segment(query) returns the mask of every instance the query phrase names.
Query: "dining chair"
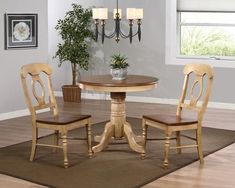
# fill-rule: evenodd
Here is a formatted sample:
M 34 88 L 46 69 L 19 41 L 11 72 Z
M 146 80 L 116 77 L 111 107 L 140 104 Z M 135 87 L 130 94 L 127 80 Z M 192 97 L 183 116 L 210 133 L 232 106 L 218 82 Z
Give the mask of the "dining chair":
M 88 153 L 89 157 L 93 156 L 92 155 L 91 142 L 91 125 L 90 123 L 91 115 L 87 115 L 67 113 L 59 113 L 58 108 L 54 94 L 52 88 L 51 76 L 52 74 L 52 68 L 48 64 L 44 63 L 33 63 L 21 67 L 21 80 L 26 101 L 28 107 L 31 115 L 32 121 L 32 146 L 31 150 L 30 161 L 33 161 L 35 156 L 37 146 L 53 147 L 54 149 L 59 148 L 63 149 L 64 157 L 64 167 L 68 168 L 69 163 L 67 153 L 67 135 L 68 131 L 85 126 L 86 126 L 87 135 Z M 47 144 L 39 143 L 38 129 L 45 129 L 54 130 L 54 144 Z M 43 109 L 50 109 L 50 114 L 43 116 L 39 117 L 37 114 L 38 110 L 42 110 Z M 59 144 L 59 139 L 62 139 L 62 144 Z M 31 87 L 29 83 L 29 82 L 31 81 Z M 38 94 L 40 90 L 40 95 Z
M 144 115 L 142 120 L 143 132 L 143 142 L 144 148 L 146 148 L 147 132 L 148 126 L 149 126 L 163 130 L 165 134 L 164 157 L 164 161 L 163 166 L 167 169 L 169 162 L 168 158 L 169 156 L 169 149 L 177 149 L 177 151 L 180 155 L 182 148 L 187 148 L 196 147 L 198 152 L 199 159 L 201 164 L 203 164 L 202 141 L 201 134 L 202 136 L 202 123 L 204 114 L 207 107 L 208 102 L 211 91 L 214 74 L 213 70 L 210 65 L 200 64 L 190 64 L 185 66 L 184 71 L 184 81 L 182 93 L 181 97 L 178 104 L 177 109 L 176 115 L 167 114 L 163 114 Z M 186 137 L 196 141 L 196 145 L 181 145 L 181 132 L 187 130 L 196 130 L 196 137 Z M 196 112 L 196 118 L 190 118 L 182 116 L 182 109 L 190 110 Z M 170 140 L 172 139 L 176 139 L 176 147 L 170 146 Z M 172 133 L 176 133 L 176 137 L 172 138 Z M 189 100 L 186 100 L 186 96 L 189 96 Z M 145 157 L 145 151 L 142 155 L 142 157 Z M 206 84 L 203 83 L 206 82 Z

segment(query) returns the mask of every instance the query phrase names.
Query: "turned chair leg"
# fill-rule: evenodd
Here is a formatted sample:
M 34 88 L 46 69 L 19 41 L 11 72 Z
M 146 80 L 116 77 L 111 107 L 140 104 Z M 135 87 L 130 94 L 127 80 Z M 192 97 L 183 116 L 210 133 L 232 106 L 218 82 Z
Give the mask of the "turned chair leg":
M 170 143 L 171 134 L 173 134 L 169 131 L 167 131 L 166 134 L 165 140 L 165 144 L 164 159 L 164 165 L 163 163 L 164 168 L 167 168 L 169 164 L 169 157 Z
M 87 140 L 88 150 L 88 154 L 89 158 L 91 158 L 93 153 L 92 151 L 91 140 L 91 126 L 89 122 L 86 126 L 87 136 Z
M 38 134 L 38 129 L 36 126 L 32 128 L 32 146 L 31 150 L 30 161 L 33 161 L 35 156 L 37 145 L 36 146 L 37 142 Z
M 64 168 L 68 168 L 68 163 L 67 148 L 67 131 L 66 133 L 62 133 L 62 141 L 64 156 Z
M 181 146 L 180 131 L 176 131 L 176 146 L 179 147 Z M 181 148 L 177 148 L 177 153 L 179 154 L 183 153 L 182 152 Z
M 204 162 L 202 148 L 202 143 L 201 134 L 202 130 L 201 132 L 201 127 L 197 127 L 199 128 L 196 130 L 197 146 L 198 154 L 200 162 L 200 164 L 203 164 Z
M 146 122 L 143 118 L 142 123 L 142 131 L 143 129 L 142 136 L 142 144 L 144 148 L 144 152 L 141 153 L 141 159 L 144 159 L 146 155 L 146 146 L 147 138 L 147 134 L 148 124 L 147 126 L 145 122 Z
M 57 146 L 59 145 L 59 131 L 57 130 L 55 130 L 54 135 L 54 145 Z M 56 152 L 57 150 L 58 149 L 54 147 L 53 150 L 53 152 Z

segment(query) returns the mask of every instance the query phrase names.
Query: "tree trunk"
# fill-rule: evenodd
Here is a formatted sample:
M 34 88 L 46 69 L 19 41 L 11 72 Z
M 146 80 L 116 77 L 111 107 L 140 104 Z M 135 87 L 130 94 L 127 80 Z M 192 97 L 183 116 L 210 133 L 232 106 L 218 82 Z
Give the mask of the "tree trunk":
M 75 63 L 71 63 L 72 71 L 72 85 L 76 85 L 77 75 L 77 64 Z

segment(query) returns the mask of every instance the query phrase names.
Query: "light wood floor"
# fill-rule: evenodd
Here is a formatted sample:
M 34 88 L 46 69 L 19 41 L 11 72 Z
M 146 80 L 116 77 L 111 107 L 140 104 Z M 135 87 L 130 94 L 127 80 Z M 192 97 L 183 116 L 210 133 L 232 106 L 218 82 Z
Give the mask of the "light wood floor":
M 215 153 L 210 155 L 205 158 L 205 165 L 202 167 L 196 162 L 161 178 L 143 187 L 146 188 L 171 188 L 175 187 L 182 188 L 235 188 L 235 180 L 234 176 L 235 172 L 235 143 Z M 0 121 L 0 147 L 3 147 L 31 139 L 31 132 L 30 117 L 23 117 L 9 120 Z M 81 103 L 77 104 L 69 103 L 64 104 L 59 97 L 58 102 L 61 111 L 74 111 L 92 115 L 92 122 L 95 123 L 110 119 L 109 118 L 110 114 L 110 101 L 94 100 L 87 100 L 83 99 Z M 235 111 L 231 110 L 212 109 L 208 109 L 206 113 L 205 120 L 203 126 L 235 130 Z M 126 108 L 127 116 L 141 118 L 142 114 L 159 113 L 175 113 L 176 107 L 172 105 L 153 104 L 128 102 Z M 0 174 L 0 188 L 35 188 L 44 187 L 23 180 Z M 44 131 L 39 134 L 44 135 L 51 132 Z

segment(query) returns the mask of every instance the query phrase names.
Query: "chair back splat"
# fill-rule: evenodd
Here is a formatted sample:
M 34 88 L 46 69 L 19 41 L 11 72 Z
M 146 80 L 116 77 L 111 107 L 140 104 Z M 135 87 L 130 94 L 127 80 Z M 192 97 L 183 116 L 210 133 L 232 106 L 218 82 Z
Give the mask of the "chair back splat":
M 31 115 L 35 116 L 37 110 L 41 110 L 46 108 L 50 108 L 53 112 L 54 116 L 58 116 L 58 109 L 55 97 L 52 88 L 52 84 L 51 80 L 52 70 L 50 66 L 48 64 L 44 63 L 36 63 L 32 64 L 26 65 L 21 68 L 21 79 L 25 97 L 27 105 L 30 111 Z M 33 105 L 30 95 L 29 88 L 27 84 L 27 79 L 26 81 L 27 76 L 31 76 L 31 83 L 32 93 L 33 97 L 37 100 L 37 105 Z M 45 91 L 45 86 L 42 81 L 41 76 L 44 72 L 46 76 L 46 78 L 47 86 L 49 98 L 48 102 L 46 102 L 45 97 L 46 89 Z M 35 88 L 36 88 L 36 84 L 37 82 L 40 86 L 42 92 L 41 96 L 38 96 L 38 95 Z
M 198 121 L 202 121 L 204 113 L 207 107 L 208 102 L 211 91 L 214 74 L 213 70 L 209 65 L 201 64 L 190 64 L 185 66 L 184 71 L 184 76 L 185 74 L 183 88 L 181 97 L 178 105 L 176 114 L 177 116 L 181 116 L 182 108 L 193 110 L 198 112 Z M 187 88 L 189 87 L 189 77 L 194 75 L 195 76 L 193 81 L 192 84 L 191 88 Z M 189 92 L 189 96 L 190 100 L 189 99 L 189 104 L 185 103 L 185 99 L 187 94 L 187 90 Z M 197 96 L 196 97 L 193 95 L 195 90 L 196 90 L 196 86 L 199 86 L 199 92 Z M 205 86 L 204 85 L 205 77 L 207 77 L 207 82 Z M 200 99 L 202 100 L 202 104 L 199 105 L 198 103 Z M 204 97 L 203 93 L 205 93 Z M 203 95 L 203 100 L 202 98 Z

